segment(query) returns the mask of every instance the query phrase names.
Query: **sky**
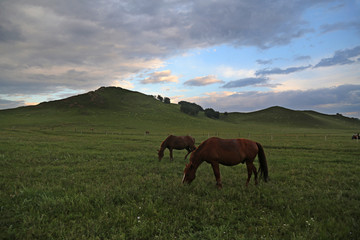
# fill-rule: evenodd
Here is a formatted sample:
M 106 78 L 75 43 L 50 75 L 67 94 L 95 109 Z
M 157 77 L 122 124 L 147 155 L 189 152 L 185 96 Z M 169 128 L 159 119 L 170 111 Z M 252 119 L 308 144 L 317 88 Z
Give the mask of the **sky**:
M 360 0 L 273 0 L 198 0 L 97 0 L 0 0 L 0 109 L 5 109 L 59 99 L 95 90 L 103 86 L 116 86 L 150 95 L 159 95 L 170 98 L 173 104 L 183 100 L 196 103 L 205 108 L 211 108 L 221 112 L 251 112 L 274 106 L 280 106 L 296 110 L 313 110 L 328 114 L 342 114 L 346 116 L 360 118 Z

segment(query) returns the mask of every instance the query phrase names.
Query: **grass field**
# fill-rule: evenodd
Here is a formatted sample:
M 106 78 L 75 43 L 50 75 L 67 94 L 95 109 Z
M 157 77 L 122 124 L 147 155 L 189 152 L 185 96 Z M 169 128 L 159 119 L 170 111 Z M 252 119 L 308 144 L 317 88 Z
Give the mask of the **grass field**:
M 207 119 L 202 112 L 195 117 L 180 113 L 178 105 L 161 103 L 151 97 L 116 88 L 103 88 L 91 93 L 32 107 L 0 111 L 0 203 L 0 239 L 360 239 L 360 141 L 351 140 L 351 135 L 360 128 L 359 120 L 310 112 L 294 111 L 277 107 L 248 114 L 235 113 L 223 114 L 219 120 Z M 255 186 L 253 178 L 249 187 L 244 187 L 247 176 L 246 167 L 242 164 L 232 167 L 220 166 L 223 186 L 222 191 L 216 188 L 211 166 L 205 162 L 198 168 L 197 176 L 191 185 L 183 185 L 181 181 L 187 160 L 183 159 L 187 151 L 174 151 L 174 161 L 170 163 L 167 149 L 161 163 L 157 158 L 157 150 L 168 134 L 182 135 L 191 134 L 196 140 L 197 145 L 209 137 L 214 136 L 225 138 L 248 138 L 259 142 L 263 145 L 268 161 L 270 181 Z M 150 135 L 144 135 L 145 131 L 150 131 Z
M 180 184 L 186 162 L 183 158 L 187 151 L 174 151 L 174 161 L 170 163 L 167 150 L 163 161 L 157 162 L 156 150 L 168 133 L 138 134 L 102 133 L 56 130 L 30 130 L 2 129 L 0 137 L 1 186 L 1 239 L 358 239 L 360 235 L 360 166 L 360 142 L 354 141 L 340 131 L 325 135 L 322 131 L 308 133 L 250 134 L 250 138 L 262 143 L 268 158 L 270 181 L 256 186 L 252 183 L 246 188 L 246 169 L 244 165 L 232 167 L 221 166 L 223 189 L 217 190 L 211 167 L 205 163 L 199 167 L 196 180 L 189 186 Z M 210 135 L 199 132 L 193 135 L 198 144 Z M 238 133 L 216 133 L 225 138 L 238 137 Z

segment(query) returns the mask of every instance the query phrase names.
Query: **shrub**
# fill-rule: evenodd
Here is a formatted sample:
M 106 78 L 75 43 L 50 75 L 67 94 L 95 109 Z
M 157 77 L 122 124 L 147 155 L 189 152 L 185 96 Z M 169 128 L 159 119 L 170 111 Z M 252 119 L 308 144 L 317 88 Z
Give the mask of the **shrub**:
M 166 97 L 164 99 L 164 103 L 168 104 L 172 103 L 170 101 L 170 98 Z
M 163 97 L 160 95 L 158 95 L 157 98 L 159 101 L 163 102 Z
M 203 111 L 203 108 L 200 106 L 194 103 L 186 102 L 187 101 L 182 101 L 178 103 L 181 105 L 180 110 L 180 111 L 193 116 L 197 115 L 199 111 Z
M 210 118 L 219 119 L 220 115 L 220 113 L 211 108 L 207 108 L 206 110 L 205 108 L 205 115 Z

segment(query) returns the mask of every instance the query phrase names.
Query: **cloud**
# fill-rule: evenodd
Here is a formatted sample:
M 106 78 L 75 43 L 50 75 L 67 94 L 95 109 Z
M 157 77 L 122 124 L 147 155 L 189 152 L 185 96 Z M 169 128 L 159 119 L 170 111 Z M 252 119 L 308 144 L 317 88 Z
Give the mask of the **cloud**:
M 220 75 L 226 78 L 246 78 L 254 76 L 255 71 L 254 70 L 246 69 L 234 69 L 233 67 L 227 66 L 219 66 L 218 68 L 217 66 L 216 72 Z
M 294 91 L 268 92 L 258 92 L 254 91 L 248 92 L 242 92 L 231 94 L 221 95 L 207 94 L 204 96 L 192 99 L 194 101 L 204 107 L 210 107 L 222 111 L 245 112 L 263 109 L 269 107 L 276 105 L 298 110 L 315 110 L 324 113 L 332 114 L 339 113 L 354 112 L 354 109 L 360 109 L 360 85 L 341 85 L 341 86 L 326 88 L 312 89 L 303 91 L 299 90 Z M 357 111 L 357 115 L 352 116 L 360 118 L 360 112 Z
M 0 109 L 17 108 L 15 107 L 23 106 L 25 105 L 25 101 L 21 100 L 17 101 L 14 101 L 3 99 L 0 98 Z
M 258 62 L 256 63 L 263 65 L 269 65 L 273 63 L 274 61 L 274 59 L 264 60 L 259 59 L 255 61 Z
M 340 65 L 351 64 L 356 62 L 360 60 L 352 60 L 352 58 L 359 57 L 360 57 L 360 46 L 357 46 L 351 49 L 348 49 L 336 51 L 333 57 L 327 58 L 322 59 L 318 64 L 314 66 L 314 68 L 323 67 L 327 67 L 331 66 Z
M 131 82 L 124 80 L 116 80 L 111 84 L 114 86 L 123 88 L 128 89 L 133 89 L 134 87 L 134 86 Z
M 295 56 L 294 59 L 296 61 L 310 60 L 311 58 L 311 56 L 307 56 L 303 55 L 305 56 Z
M 248 86 L 252 86 L 261 84 L 265 84 L 267 83 L 269 79 L 265 77 L 253 78 L 255 77 L 251 77 L 249 78 L 245 78 L 237 80 L 231 81 L 222 86 L 222 88 L 239 88 Z
M 297 67 L 289 67 L 284 69 L 278 68 L 266 69 L 262 69 L 255 72 L 256 77 L 257 76 L 264 76 L 278 74 L 284 75 L 289 74 L 296 72 L 303 71 L 310 68 L 327 67 L 327 66 L 342 65 L 351 64 L 359 61 L 358 59 L 352 60 L 352 58 L 355 58 L 360 57 L 360 46 L 358 46 L 351 49 L 339 50 L 335 52 L 333 57 L 321 59 L 315 66 L 310 65 Z M 311 58 L 310 56 L 300 56 L 295 58 L 297 59 L 295 60 L 307 60 Z
M 270 69 L 264 69 L 256 71 L 255 75 L 258 76 L 262 76 L 276 74 L 288 74 L 300 71 L 302 71 L 311 67 L 311 65 L 307 65 L 309 66 L 294 67 L 290 67 L 285 69 L 276 68 Z
M 121 76 L 125 79 L 130 76 L 145 71 L 151 71 L 171 55 L 184 53 L 189 49 L 229 44 L 235 46 L 251 46 L 266 48 L 287 44 L 310 30 L 302 20 L 303 11 L 316 4 L 312 1 L 302 1 L 298 3 L 279 1 L 234 1 L 230 0 L 218 1 L 154 1 L 108 1 L 104 2 L 90 1 L 83 2 L 63 1 L 31 1 L 9 0 L 0 2 L 0 45 L 1 49 L 0 65 L 5 63 L 10 66 L 5 72 L 0 68 L 2 74 L 1 85 L 10 85 L 18 82 L 18 93 L 24 88 L 20 86 L 33 84 L 35 79 L 42 82 L 36 89 L 41 93 L 47 91 L 49 82 L 54 87 L 66 86 L 72 89 L 90 89 L 95 86 L 110 85 L 115 76 Z M 56 66 L 65 69 L 62 74 L 48 72 Z M 38 68 L 37 74 L 24 73 L 27 68 Z M 85 73 L 81 75 L 65 74 L 73 69 Z
M 178 82 L 178 77 L 173 75 L 171 75 L 171 71 L 169 70 L 163 70 L 165 71 L 154 72 L 150 74 L 151 75 L 140 82 L 143 84 L 148 84 L 153 83 L 151 84 L 158 83 L 163 83 L 174 82 Z
M 16 41 L 20 41 L 24 40 L 23 36 L 22 35 L 18 29 L 14 26 L 10 24 L 6 25 L 8 26 L 2 26 L 0 23 L 0 42 L 7 42 Z
M 194 39 L 201 40 L 209 44 L 215 44 L 227 42 L 240 46 L 256 46 L 262 48 L 268 48 L 273 46 L 287 44 L 292 39 L 297 38 L 312 30 L 305 27 L 301 22 L 301 15 L 303 11 L 313 4 L 309 1 L 304 1 L 301 3 L 278 1 L 273 2 L 263 1 L 256 2 L 252 1 L 234 1 L 196 1 L 192 6 L 191 18 L 193 23 L 190 28 L 190 36 Z M 280 14 L 272 14 L 275 12 Z
M 335 31 L 344 30 L 352 28 L 354 28 L 358 30 L 359 33 L 360 31 L 360 23 L 358 22 L 338 22 L 336 23 L 331 24 L 327 24 L 320 26 L 321 29 L 323 34 Z
M 209 76 L 197 77 L 193 79 L 187 80 L 189 81 L 184 82 L 184 85 L 195 86 L 203 86 L 212 84 L 217 83 L 223 83 L 223 81 L 218 79 L 213 75 L 207 75 Z

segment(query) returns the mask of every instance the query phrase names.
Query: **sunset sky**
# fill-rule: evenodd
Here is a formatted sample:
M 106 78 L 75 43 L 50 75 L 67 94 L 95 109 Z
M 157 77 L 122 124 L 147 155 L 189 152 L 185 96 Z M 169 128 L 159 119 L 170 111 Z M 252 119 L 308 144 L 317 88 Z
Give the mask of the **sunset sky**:
M 0 110 L 63 98 L 97 89 L 102 86 L 117 86 L 146 94 L 168 96 L 173 103 L 183 100 L 197 103 L 205 108 L 209 107 L 222 112 L 246 112 L 259 110 L 272 106 L 281 106 L 297 110 L 313 110 L 329 114 L 341 113 L 346 116 L 360 118 L 360 0 L 301 0 L 297 1 L 287 0 L 272 1 L 264 0 L 205 0 L 195 1 L 181 0 L 85 1 L 63 0 L 59 1 L 43 0 L 0 0 Z

